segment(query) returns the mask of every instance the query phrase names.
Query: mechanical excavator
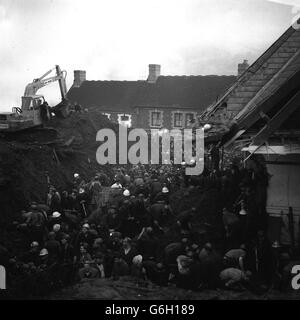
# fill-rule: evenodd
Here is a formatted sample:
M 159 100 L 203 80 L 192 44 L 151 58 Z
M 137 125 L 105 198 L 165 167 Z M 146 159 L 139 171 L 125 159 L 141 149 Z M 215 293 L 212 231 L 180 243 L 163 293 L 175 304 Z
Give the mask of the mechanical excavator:
M 22 96 L 22 103 L 21 108 L 17 107 L 13 107 L 12 112 L 0 112 L 0 132 L 16 132 L 27 129 L 40 126 L 43 124 L 41 113 L 41 106 L 45 101 L 44 95 L 37 95 L 37 91 L 41 88 L 53 82 L 58 81 L 62 100 L 59 104 L 53 107 L 49 107 L 49 111 L 59 118 L 66 118 L 69 113 L 69 103 L 66 97 L 67 92 L 66 81 L 66 71 L 62 71 L 57 64 L 54 68 L 48 71 L 43 75 L 27 85 L 25 89 L 24 96 Z M 46 78 L 55 69 L 56 75 Z

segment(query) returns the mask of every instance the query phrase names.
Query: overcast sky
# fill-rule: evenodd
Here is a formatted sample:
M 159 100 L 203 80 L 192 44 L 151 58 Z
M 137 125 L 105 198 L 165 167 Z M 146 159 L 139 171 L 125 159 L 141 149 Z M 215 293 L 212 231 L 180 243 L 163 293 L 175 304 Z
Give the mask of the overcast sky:
M 26 84 L 30 82 L 58 64 L 68 72 L 68 86 L 72 85 L 74 69 L 87 70 L 87 80 L 129 80 L 146 79 L 149 63 L 161 64 L 163 75 L 205 75 L 210 74 L 227 75 L 236 74 L 238 62 L 248 58 L 250 64 L 261 54 L 291 25 L 296 13 L 292 13 L 292 5 L 300 4 L 300 0 L 276 0 L 272 1 L 262 0 L 0 0 L 0 110 L 7 110 L 14 106 L 18 106 Z M 43 89 L 38 92 L 44 94 L 50 103 L 56 103 L 59 99 L 58 84 L 51 84 L 48 89 Z

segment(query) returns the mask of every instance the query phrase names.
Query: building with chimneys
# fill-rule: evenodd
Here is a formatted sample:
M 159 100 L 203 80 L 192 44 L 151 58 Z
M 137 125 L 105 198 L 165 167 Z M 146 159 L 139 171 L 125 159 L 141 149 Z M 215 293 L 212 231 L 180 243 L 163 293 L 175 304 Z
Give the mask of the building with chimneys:
M 202 76 L 165 76 L 161 75 L 161 66 L 157 64 L 150 64 L 147 80 L 139 81 L 90 81 L 86 80 L 86 72 L 81 70 L 75 70 L 73 86 L 68 93 L 69 100 L 74 103 L 79 103 L 85 108 L 97 108 L 102 113 L 106 115 L 110 120 L 132 127 L 148 129 L 155 128 L 165 128 L 169 129 L 178 128 L 187 128 L 193 126 L 196 121 L 198 115 L 221 94 L 236 81 L 236 76 L 218 76 L 214 75 Z

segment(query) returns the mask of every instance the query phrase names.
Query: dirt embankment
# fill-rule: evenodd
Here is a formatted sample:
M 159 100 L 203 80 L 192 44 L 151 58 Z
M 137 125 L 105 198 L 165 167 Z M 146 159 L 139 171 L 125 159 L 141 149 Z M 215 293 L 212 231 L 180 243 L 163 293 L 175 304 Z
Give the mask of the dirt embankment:
M 96 140 L 96 132 L 102 128 L 112 128 L 113 126 L 105 117 L 95 111 L 91 110 L 89 112 L 80 114 L 76 113 L 71 114 L 67 119 L 53 119 L 46 125 L 44 129 L 34 129 L 21 132 L 0 138 L 0 206 L 1 210 L 0 215 L 0 223 L 3 227 L 7 221 L 21 210 L 27 206 L 31 201 L 45 202 L 48 187 L 47 178 L 47 174 L 50 178 L 50 182 L 60 190 L 67 188 L 72 181 L 74 172 L 80 173 L 82 177 L 88 179 L 98 170 L 102 169 L 96 161 L 96 151 L 99 144 Z
M 214 290 L 190 291 L 172 287 L 161 287 L 148 283 L 144 285 L 137 285 L 137 282 L 132 279 L 124 278 L 117 281 L 115 281 L 108 279 L 85 279 L 74 286 L 66 288 L 52 295 L 47 297 L 47 299 L 53 300 L 170 300 L 174 301 L 179 300 L 299 300 L 300 296 L 296 291 L 280 292 L 272 290 L 260 295 L 255 295 L 247 290 L 239 291 L 226 290 L 218 289 Z

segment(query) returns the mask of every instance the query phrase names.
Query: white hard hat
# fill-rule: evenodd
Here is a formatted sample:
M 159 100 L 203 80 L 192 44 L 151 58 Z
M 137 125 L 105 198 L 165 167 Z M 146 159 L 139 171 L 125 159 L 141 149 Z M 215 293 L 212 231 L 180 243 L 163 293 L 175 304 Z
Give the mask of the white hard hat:
M 243 216 L 247 215 L 247 211 L 243 208 L 242 208 L 239 213 L 242 217 Z
M 123 195 L 127 197 L 128 196 L 130 196 L 130 192 L 127 188 L 125 191 L 124 189 Z
M 162 189 L 162 193 L 168 193 L 169 191 L 167 187 L 163 187 Z
M 74 173 L 74 178 L 78 178 L 79 176 L 79 174 L 78 173 Z
M 191 159 L 190 162 L 190 164 L 195 164 L 195 160 L 193 159 Z
M 43 248 L 40 252 L 39 256 L 43 256 L 48 255 L 48 250 L 45 248 Z
M 138 255 L 134 257 L 132 261 L 133 264 L 136 265 L 140 265 L 142 263 L 143 259 L 142 255 Z
M 38 247 L 39 245 L 40 244 L 36 241 L 34 241 L 31 243 L 31 247 Z
M 61 227 L 60 224 L 54 224 L 53 226 L 53 230 L 54 232 L 58 232 L 59 231 Z
M 209 130 L 213 127 L 209 124 L 205 124 L 203 128 L 205 129 L 203 130 Z
M 90 227 L 88 223 L 84 223 L 86 224 L 83 224 L 83 228 L 85 228 L 89 229 Z
M 53 218 L 57 218 L 61 216 L 61 214 L 57 211 L 56 211 L 52 213 L 52 216 Z
M 186 165 L 186 162 L 182 162 L 181 164 L 182 166 Z

